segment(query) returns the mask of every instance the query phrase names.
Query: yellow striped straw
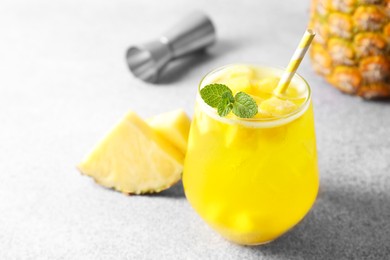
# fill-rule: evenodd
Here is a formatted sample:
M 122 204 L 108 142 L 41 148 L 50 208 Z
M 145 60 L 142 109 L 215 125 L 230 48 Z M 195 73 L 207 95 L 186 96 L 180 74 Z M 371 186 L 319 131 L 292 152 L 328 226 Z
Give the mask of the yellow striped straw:
M 273 92 L 277 95 L 283 94 L 287 89 L 290 83 L 290 82 L 299 66 L 312 41 L 315 35 L 315 34 L 312 30 L 308 29 L 307 29 L 301 40 L 290 61 L 277 86 Z

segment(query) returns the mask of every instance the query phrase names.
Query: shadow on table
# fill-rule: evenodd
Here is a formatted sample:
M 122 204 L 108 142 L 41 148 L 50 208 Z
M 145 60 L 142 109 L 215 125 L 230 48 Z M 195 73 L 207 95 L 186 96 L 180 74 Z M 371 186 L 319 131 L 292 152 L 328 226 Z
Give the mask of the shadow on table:
M 236 43 L 223 40 L 219 40 L 216 45 L 209 50 L 201 50 L 187 56 L 181 57 L 177 59 L 170 62 L 161 72 L 157 85 L 169 84 L 173 82 L 178 81 L 184 77 L 193 68 L 199 66 L 207 61 L 212 59 L 232 50 L 233 49 L 238 47 Z
M 183 186 L 182 181 L 180 181 L 168 189 L 158 193 L 148 194 L 144 196 L 158 197 L 173 198 L 180 199 L 184 199 L 185 197 L 184 189 Z
M 288 259 L 389 259 L 390 251 L 390 195 L 381 193 L 376 194 L 359 191 L 354 191 L 341 187 L 338 188 L 324 187 L 320 193 L 315 206 L 305 219 L 296 227 L 291 231 L 272 243 L 266 245 L 247 248 L 255 254 L 282 256 Z

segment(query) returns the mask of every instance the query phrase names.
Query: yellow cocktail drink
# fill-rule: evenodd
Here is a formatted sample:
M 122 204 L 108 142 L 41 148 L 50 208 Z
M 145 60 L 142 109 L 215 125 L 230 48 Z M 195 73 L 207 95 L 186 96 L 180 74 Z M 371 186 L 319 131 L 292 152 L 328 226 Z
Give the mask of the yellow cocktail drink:
M 279 98 L 273 97 L 272 93 L 283 71 L 279 69 L 247 65 L 231 65 L 216 70 L 208 74 L 200 83 L 199 90 L 210 83 L 223 83 L 233 90 L 233 94 L 242 90 L 254 97 L 259 109 L 258 114 L 252 118 L 239 118 L 231 113 L 225 117 L 220 117 L 215 110 L 204 102 L 198 93 L 193 121 L 191 127 L 187 153 L 184 166 L 183 181 L 186 197 L 197 213 L 215 230 L 227 239 L 240 244 L 252 245 L 265 243 L 276 239 L 295 225 L 305 216 L 315 201 L 319 184 L 314 123 L 310 88 L 304 79 L 295 75 L 285 95 Z

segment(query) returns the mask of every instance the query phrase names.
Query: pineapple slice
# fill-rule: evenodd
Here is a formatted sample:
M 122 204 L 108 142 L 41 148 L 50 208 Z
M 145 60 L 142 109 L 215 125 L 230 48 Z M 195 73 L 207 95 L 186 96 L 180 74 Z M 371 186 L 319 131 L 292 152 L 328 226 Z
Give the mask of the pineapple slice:
M 133 112 L 129 112 L 108 134 L 104 139 L 100 141 L 90 154 L 89 153 L 78 166 L 79 170 L 84 174 L 94 178 L 96 182 L 106 187 L 113 188 L 124 193 L 133 194 L 138 194 L 154 192 L 158 192 L 168 188 L 177 182 L 181 177 L 183 166 L 183 154 L 178 151 L 173 145 L 153 131 L 146 123 Z
M 156 133 L 170 142 L 184 155 L 185 155 L 187 147 L 187 143 L 190 125 L 190 119 L 182 109 L 177 110 L 161 114 L 148 119 L 146 121 L 153 129 Z

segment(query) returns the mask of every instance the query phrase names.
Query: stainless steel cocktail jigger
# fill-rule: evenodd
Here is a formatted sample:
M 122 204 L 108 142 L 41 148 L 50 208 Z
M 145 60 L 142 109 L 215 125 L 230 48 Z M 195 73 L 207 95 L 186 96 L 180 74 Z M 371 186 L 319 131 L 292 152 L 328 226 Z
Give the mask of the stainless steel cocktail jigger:
M 132 73 L 137 77 L 148 82 L 157 82 L 161 69 L 172 60 L 179 57 L 204 48 L 213 44 L 216 40 L 216 36 L 215 29 L 210 19 L 203 12 L 194 12 L 181 21 L 175 26 L 156 40 L 143 44 L 130 47 L 127 52 L 127 63 Z

